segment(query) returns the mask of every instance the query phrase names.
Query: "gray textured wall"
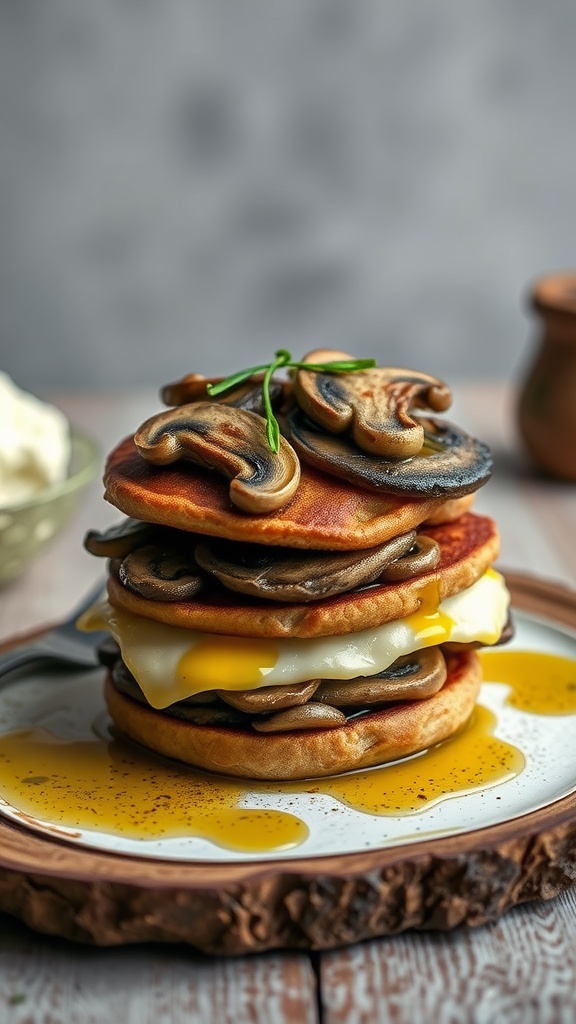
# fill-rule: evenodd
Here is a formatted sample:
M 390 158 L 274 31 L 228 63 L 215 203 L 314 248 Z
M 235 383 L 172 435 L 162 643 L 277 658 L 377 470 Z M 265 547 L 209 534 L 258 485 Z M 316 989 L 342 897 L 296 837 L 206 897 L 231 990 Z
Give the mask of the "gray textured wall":
M 260 361 L 281 345 L 299 352 L 324 343 L 389 362 L 434 370 L 445 377 L 513 375 L 526 351 L 530 328 L 523 305 L 526 286 L 540 272 L 575 265 L 575 186 L 576 4 L 569 0 L 284 0 L 0 0 L 0 365 L 32 389 L 159 383 L 190 371 L 220 372 Z

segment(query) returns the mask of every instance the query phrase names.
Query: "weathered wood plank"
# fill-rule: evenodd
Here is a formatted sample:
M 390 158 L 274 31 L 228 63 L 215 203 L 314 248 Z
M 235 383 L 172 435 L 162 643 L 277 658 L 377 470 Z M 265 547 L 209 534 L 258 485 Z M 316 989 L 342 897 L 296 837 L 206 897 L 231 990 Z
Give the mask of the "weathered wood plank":
M 124 1024 L 181 1024 L 184 1020 L 198 1024 L 317 1024 L 316 979 L 307 956 L 287 954 L 234 959 L 209 959 L 195 955 L 185 948 L 156 945 L 108 950 L 94 949 L 35 934 L 7 916 L 0 919 L 0 1020 L 5 1024 L 109 1024 L 120 1021 Z
M 506 1020 L 506 1024 L 571 1024 L 576 1018 L 576 954 L 574 942 L 576 894 L 571 890 L 551 902 L 516 909 L 495 924 L 476 930 L 460 930 L 450 933 L 411 933 L 322 955 L 320 976 L 323 1024 L 414 1024 L 419 1021 L 437 1024 L 457 1024 L 462 1021 L 485 1024 Z

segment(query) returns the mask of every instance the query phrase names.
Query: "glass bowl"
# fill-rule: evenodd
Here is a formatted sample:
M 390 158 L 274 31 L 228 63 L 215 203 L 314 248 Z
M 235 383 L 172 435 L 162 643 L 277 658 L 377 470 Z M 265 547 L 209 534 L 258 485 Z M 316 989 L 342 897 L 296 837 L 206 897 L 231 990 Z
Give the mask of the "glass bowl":
M 25 502 L 0 508 L 0 585 L 18 576 L 54 539 L 64 528 L 75 513 L 84 492 L 99 470 L 101 457 L 99 448 L 93 439 L 72 427 L 71 432 L 71 457 L 67 478 L 40 491 Z

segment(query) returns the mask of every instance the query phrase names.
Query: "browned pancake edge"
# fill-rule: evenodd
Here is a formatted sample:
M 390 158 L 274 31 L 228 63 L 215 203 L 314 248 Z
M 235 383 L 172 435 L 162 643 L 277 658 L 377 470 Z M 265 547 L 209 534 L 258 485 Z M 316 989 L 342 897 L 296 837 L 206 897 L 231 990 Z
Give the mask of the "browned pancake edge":
M 230 502 L 228 484 L 223 478 L 188 461 L 157 468 L 141 458 L 130 436 L 120 443 L 109 455 L 104 473 L 105 495 L 107 500 L 128 516 L 145 521 L 232 540 L 324 550 L 354 550 L 373 547 L 415 527 L 432 517 L 434 521 L 454 519 L 471 505 L 473 494 L 459 499 L 404 499 L 360 489 L 305 465 L 301 466 L 301 479 L 295 498 L 279 512 L 266 515 L 251 515 L 236 510 Z

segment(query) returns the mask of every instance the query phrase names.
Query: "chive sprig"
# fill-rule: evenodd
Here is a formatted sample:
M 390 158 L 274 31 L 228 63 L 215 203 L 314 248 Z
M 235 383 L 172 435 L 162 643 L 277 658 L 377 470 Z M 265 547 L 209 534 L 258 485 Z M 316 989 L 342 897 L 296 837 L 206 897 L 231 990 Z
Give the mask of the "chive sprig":
M 278 454 L 280 441 L 280 428 L 273 412 L 270 394 L 270 383 L 275 372 L 282 368 L 291 369 L 304 369 L 308 371 L 339 374 L 355 372 L 376 367 L 375 359 L 357 359 L 339 360 L 322 363 L 315 363 L 293 360 L 291 353 L 284 349 L 278 349 L 272 362 L 236 372 L 217 383 L 207 385 L 207 391 L 210 397 L 215 397 L 229 390 L 255 375 L 263 373 L 262 390 L 263 404 L 266 423 L 266 433 L 268 444 L 273 453 Z

